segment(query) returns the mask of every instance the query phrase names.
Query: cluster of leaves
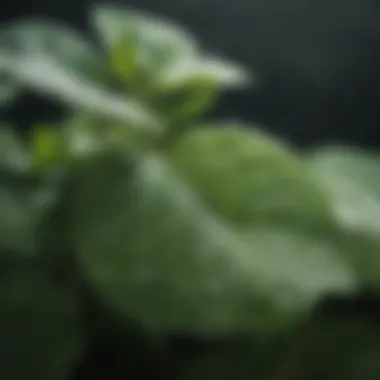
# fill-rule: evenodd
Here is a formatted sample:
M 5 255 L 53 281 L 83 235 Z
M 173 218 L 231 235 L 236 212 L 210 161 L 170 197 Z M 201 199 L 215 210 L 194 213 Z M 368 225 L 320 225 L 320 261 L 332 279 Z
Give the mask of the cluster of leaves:
M 331 294 L 354 295 L 364 284 L 376 292 L 379 286 L 380 184 L 377 180 L 377 157 L 347 149 L 327 149 L 302 157 L 280 142 L 245 122 L 204 122 L 201 117 L 216 103 L 219 92 L 234 86 L 247 86 L 252 78 L 242 67 L 206 55 L 191 35 L 177 26 L 137 12 L 97 7 L 92 18 L 102 46 L 96 48 L 64 28 L 43 22 L 16 24 L 2 30 L 0 41 L 0 101 L 11 102 L 27 88 L 71 104 L 73 111 L 61 125 L 37 125 L 24 142 L 3 120 L 0 137 L 0 350 L 0 378 L 21 380 L 32 374 L 37 379 L 73 379 L 75 369 L 94 339 L 113 334 L 132 341 L 137 353 L 138 345 L 125 326 L 138 325 L 156 351 L 168 354 L 160 359 L 180 360 L 164 343 L 173 336 L 230 337 L 229 343 L 183 362 L 172 378 L 247 379 L 256 376 L 284 379 L 337 378 L 371 378 L 360 369 L 335 367 L 325 374 L 320 363 L 308 362 L 309 346 L 321 344 L 333 345 L 348 330 L 361 332 L 343 345 L 356 349 L 368 372 L 375 371 L 373 356 L 379 355 L 376 328 L 358 320 L 342 323 L 315 317 L 314 313 L 322 299 Z M 280 336 L 292 349 L 278 349 L 292 356 L 279 361 L 274 342 Z M 301 338 L 295 331 L 306 323 Z M 330 338 L 321 342 L 320 330 Z M 326 355 L 322 347 L 318 355 Z

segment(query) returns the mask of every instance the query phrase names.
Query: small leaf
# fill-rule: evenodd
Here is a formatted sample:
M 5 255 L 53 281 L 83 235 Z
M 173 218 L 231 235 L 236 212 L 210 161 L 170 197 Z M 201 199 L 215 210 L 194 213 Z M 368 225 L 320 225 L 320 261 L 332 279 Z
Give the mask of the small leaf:
M 157 87 L 163 89 L 180 88 L 186 85 L 188 82 L 197 78 L 203 78 L 214 84 L 219 89 L 241 88 L 250 85 L 252 80 L 251 76 L 246 69 L 236 64 L 217 58 L 202 57 L 198 57 L 195 59 L 190 59 L 178 61 L 176 65 L 172 67 L 168 71 L 163 73 L 159 78 Z
M 139 75 L 138 68 L 139 70 L 136 54 L 136 44 L 133 43 L 133 41 L 125 40 L 121 40 L 119 44 L 114 47 L 111 51 L 111 56 L 110 58 L 112 67 L 115 72 L 125 83 L 129 84 L 133 83 L 134 79 Z
M 129 66 L 133 59 L 134 75 L 126 82 L 133 91 L 145 97 L 156 91 L 159 87 L 165 85 L 161 79 L 162 75 L 166 76 L 178 66 L 178 62 L 197 60 L 200 50 L 197 43 L 191 34 L 168 19 L 151 16 L 129 9 L 119 9 L 115 7 L 96 7 L 93 16 L 93 23 L 110 54 L 115 68 L 115 56 L 124 57 L 130 62 L 125 64 L 119 57 L 116 70 L 120 77 L 125 80 L 126 74 L 122 72 L 127 70 L 125 65 Z M 126 46 L 124 55 L 122 47 Z M 124 70 L 119 66 L 124 65 Z
M 33 160 L 36 165 L 44 167 L 54 165 L 61 162 L 64 158 L 64 150 L 62 138 L 62 134 L 57 128 L 57 126 L 39 124 L 33 128 L 32 134 L 30 140 Z
M 187 85 L 187 83 L 195 78 L 204 78 L 214 83 L 217 88 L 232 88 L 250 85 L 251 76 L 246 69 L 236 64 L 213 57 L 203 56 L 197 43 L 190 33 L 164 18 L 159 18 L 131 10 L 125 10 L 112 7 L 97 7 L 93 15 L 94 24 L 108 49 L 111 53 L 112 61 L 115 62 L 115 55 L 119 57 L 116 71 L 121 77 L 125 77 L 125 72 L 133 60 L 135 66 L 139 72 L 138 76 L 145 79 L 154 87 L 154 91 L 176 90 Z M 122 63 L 121 57 L 129 62 Z M 122 47 L 125 46 L 124 55 Z M 133 50 L 133 58 L 130 56 Z
M 178 128 L 181 124 L 185 123 L 187 125 L 195 121 L 194 119 L 210 109 L 216 103 L 217 97 L 217 92 L 214 83 L 206 78 L 192 78 L 192 80 L 182 84 L 183 86 L 179 88 L 166 89 L 164 93 L 160 93 L 156 94 L 155 105 L 172 125 Z

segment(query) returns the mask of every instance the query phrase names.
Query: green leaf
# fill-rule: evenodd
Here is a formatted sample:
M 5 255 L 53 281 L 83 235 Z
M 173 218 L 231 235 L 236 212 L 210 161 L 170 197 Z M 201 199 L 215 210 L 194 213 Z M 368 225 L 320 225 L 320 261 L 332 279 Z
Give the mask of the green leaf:
M 136 80 L 142 79 L 137 77 L 140 75 L 138 64 L 136 48 L 137 49 L 136 45 L 133 41 L 125 40 L 121 40 L 111 51 L 111 65 L 116 74 L 128 85 L 137 85 L 140 83 L 135 83 Z
M 228 88 L 241 87 L 250 84 L 250 76 L 243 68 L 220 60 L 198 57 L 198 58 L 181 61 L 174 67 L 170 67 L 167 72 L 164 72 L 156 77 L 154 85 L 151 91 L 153 104 L 164 114 L 171 124 L 178 127 L 184 123 L 189 124 L 194 122 L 194 117 L 198 117 L 213 107 L 218 99 L 218 90 Z
M 50 59 L 76 73 L 91 79 L 100 79 L 106 76 L 106 61 L 102 60 L 102 56 L 92 44 L 81 36 L 61 25 L 41 20 L 31 20 L 27 21 L 15 22 L 8 26 L 3 27 L 0 39 L 0 50 L 21 59 L 26 56 L 41 56 Z
M 380 285 L 379 275 L 380 271 L 380 242 L 379 238 L 380 230 L 380 158 L 376 156 L 358 151 L 336 147 L 318 151 L 310 158 L 310 165 L 320 183 L 324 185 L 334 207 L 335 217 L 346 233 L 343 237 L 342 243 L 346 253 L 354 260 L 355 266 L 364 280 L 376 285 Z
M 37 251 L 39 244 L 39 239 L 37 231 L 42 216 L 48 211 L 51 200 L 52 194 L 49 187 L 33 170 L 32 161 L 28 151 L 16 135 L 13 130 L 3 125 L 0 128 L 0 240 L 0 255 L 5 255 L 17 253 L 23 255 L 28 255 Z
M 34 127 L 30 138 L 31 150 L 33 158 L 34 163 L 38 166 L 46 167 L 50 167 L 57 164 L 62 162 L 65 157 L 62 135 L 61 131 L 57 130 L 57 126 L 51 125 L 39 124 Z
M 92 154 L 97 151 L 102 149 L 107 142 L 105 136 L 100 135 L 98 130 L 99 120 L 95 120 L 95 118 L 90 116 L 80 114 L 73 117 L 66 122 L 64 126 L 63 138 L 64 138 L 65 149 L 69 157 L 74 159 Z M 104 123 L 108 126 L 110 123 Z
M 111 54 L 111 60 L 116 71 L 121 78 L 128 77 L 128 85 L 135 80 L 148 82 L 153 92 L 164 92 L 170 90 L 177 90 L 187 86 L 188 82 L 201 78 L 213 83 L 218 88 L 225 88 L 246 86 L 251 80 L 249 73 L 242 67 L 236 64 L 213 57 L 203 56 L 202 52 L 193 36 L 184 29 L 176 25 L 168 19 L 156 17 L 139 12 L 111 7 L 97 7 L 93 14 L 94 25 Z M 131 64 L 134 68 L 135 78 L 131 78 Z
M 110 122 L 103 118 L 81 113 L 69 119 L 63 126 L 63 140 L 66 156 L 73 162 L 78 159 L 100 152 L 111 149 L 119 149 L 125 152 L 132 154 L 138 151 L 150 148 L 156 144 L 155 136 L 149 131 L 139 130 L 135 130 L 125 123 L 118 123 Z
M 326 292 L 351 288 L 354 282 L 350 271 L 331 246 L 310 237 L 282 231 L 261 229 L 239 232 L 233 224 L 219 218 L 205 199 L 200 199 L 196 193 L 197 188 L 192 188 L 162 155 L 153 154 L 142 157 L 133 165 L 120 157 L 111 154 L 90 160 L 80 168 L 68 216 L 73 229 L 76 252 L 87 275 L 101 295 L 125 317 L 137 318 L 147 328 L 163 332 L 209 332 L 271 331 L 287 326 L 306 311 Z
M 106 48 L 111 52 L 121 43 L 134 43 L 137 47 L 136 51 L 137 57 L 140 67 L 150 70 L 160 71 L 160 69 L 168 67 L 180 60 L 195 56 L 198 52 L 198 48 L 197 44 L 189 33 L 172 22 L 163 18 L 159 19 L 131 9 L 127 9 L 110 6 L 99 6 L 94 9 L 92 16 L 94 26 L 103 41 Z
M 179 88 L 166 89 L 164 93 L 157 93 L 153 101 L 156 107 L 166 118 L 171 125 L 178 129 L 183 124 L 188 125 L 194 122 L 194 118 L 201 116 L 205 112 L 209 110 L 217 102 L 217 90 L 213 82 L 205 78 L 193 78 L 186 83 L 183 83 L 183 86 Z
M 70 294 L 58 289 L 39 273 L 25 268 L 2 273 L 0 284 L 0 378 L 5 379 L 23 380 L 31 377 L 42 380 L 68 380 L 72 378 L 72 372 L 82 348 L 82 339 L 81 332 L 77 324 L 77 312 L 75 303 Z
M 1 185 L 0 190 L 0 207 L 1 211 L 0 220 L 0 252 L 3 254 L 10 251 L 13 252 L 15 251 L 23 253 L 28 252 L 35 249 L 34 228 L 34 221 L 30 212 L 25 206 L 24 202 L 14 194 L 14 190 L 5 188 Z
M 299 228 L 308 227 L 314 230 L 318 227 L 329 228 L 333 221 L 332 208 L 324 191 L 309 173 L 307 168 L 295 157 L 287 147 L 257 131 L 249 131 L 253 127 L 226 123 L 202 126 L 182 134 L 172 145 L 168 152 L 179 169 L 220 216 L 234 221 L 240 225 L 250 225 L 263 224 L 271 226 L 295 226 Z
M 95 115 L 103 116 L 108 119 L 123 123 L 128 123 L 129 127 L 137 130 L 142 129 L 150 131 L 154 134 L 161 132 L 161 122 L 159 118 L 146 109 L 138 102 L 128 98 L 110 93 L 87 81 L 83 78 L 72 73 L 49 58 L 45 58 L 41 56 L 26 56 L 16 59 L 10 55 L 4 54 L 0 59 L 0 68 L 14 79 L 38 92 L 52 96 L 70 105 Z
M 251 84 L 252 78 L 248 71 L 240 65 L 219 58 L 199 56 L 195 59 L 191 59 L 180 61 L 175 66 L 171 67 L 158 78 L 156 87 L 165 91 L 172 89 L 177 89 L 186 86 L 188 82 L 201 79 L 205 80 L 211 83 L 218 89 L 226 89 L 246 87 Z
M 41 241 L 39 230 L 42 219 L 49 211 L 55 199 L 56 193 L 55 189 L 50 186 L 49 178 L 40 178 L 32 173 L 26 175 L 3 171 L 0 176 L 0 255 L 11 255 L 15 254 L 23 256 L 33 254 L 38 254 Z
M 318 152 L 311 158 L 311 166 L 320 181 L 328 188 L 329 194 L 333 201 L 335 212 L 341 223 L 348 228 L 358 231 L 372 232 L 374 234 L 380 233 L 380 180 L 379 171 L 380 158 L 365 153 L 347 149 L 338 148 L 336 149 L 325 149 Z

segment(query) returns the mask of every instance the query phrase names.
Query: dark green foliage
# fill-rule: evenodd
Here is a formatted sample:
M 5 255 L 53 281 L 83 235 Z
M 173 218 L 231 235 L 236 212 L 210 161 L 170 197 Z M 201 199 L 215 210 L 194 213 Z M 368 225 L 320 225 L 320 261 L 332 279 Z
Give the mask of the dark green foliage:
M 82 351 L 82 334 L 78 321 L 78 307 L 72 294 L 68 290 L 62 289 L 52 280 L 46 279 L 46 273 L 41 272 L 32 262 L 10 268 L 2 275 L 0 283 L 0 301 L 1 305 L 0 322 L 0 373 L 2 378 L 19 379 L 31 377 L 41 379 L 67 379 L 73 375 L 73 369 Z
M 0 377 L 5 379 L 120 380 L 125 378 L 189 380 L 270 379 L 379 379 L 380 369 L 374 359 L 380 352 L 378 324 L 364 315 L 326 313 L 321 305 L 327 297 L 354 297 L 364 283 L 376 294 L 379 284 L 379 267 L 380 183 L 377 179 L 377 157 L 335 149 L 300 158 L 286 145 L 242 123 L 195 123 L 217 99 L 217 93 L 227 87 L 247 85 L 251 77 L 243 68 L 206 55 L 191 35 L 171 23 L 128 11 L 98 8 L 94 15 L 94 24 L 106 54 L 101 54 L 71 33 L 56 26 L 34 23 L 12 26 L 1 34 L 0 58 L 1 97 L 7 100 L 27 87 L 59 99 L 73 106 L 73 111 L 61 125 L 37 125 L 24 145 L 11 128 L 0 127 Z M 110 85 L 118 80 L 122 93 L 114 94 Z

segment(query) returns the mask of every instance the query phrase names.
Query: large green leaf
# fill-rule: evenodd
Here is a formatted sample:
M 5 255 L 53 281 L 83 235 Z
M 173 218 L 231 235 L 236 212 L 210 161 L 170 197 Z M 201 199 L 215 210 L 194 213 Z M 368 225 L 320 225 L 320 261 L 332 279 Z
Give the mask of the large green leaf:
M 278 224 L 287 226 L 294 225 L 298 227 L 328 227 L 332 222 L 332 210 L 325 193 L 308 171 L 284 145 L 271 139 L 258 131 L 252 132 L 246 126 L 236 123 L 205 126 L 182 134 L 172 145 L 169 152 L 177 166 L 196 187 L 199 192 L 218 213 L 240 224 L 264 223 L 271 226 Z
M 380 203 L 380 157 L 358 151 L 340 148 L 321 150 L 315 153 L 310 160 L 310 164 L 320 183 L 324 185 L 331 199 L 333 205 L 336 218 L 346 233 L 343 237 L 343 245 L 346 252 L 354 260 L 355 266 L 364 280 L 373 284 L 380 285 Z
M 80 330 L 77 324 L 77 310 L 73 298 L 48 281 L 42 274 L 29 268 L 12 270 L 2 274 L 0 284 L 0 376 L 3 379 L 23 380 L 31 377 L 40 380 L 48 380 L 55 379 L 60 380 L 71 379 L 73 367 L 78 359 L 82 346 L 82 339 Z
M 221 220 L 206 199 L 201 199 L 163 156 L 156 153 L 142 157 L 133 165 L 111 154 L 82 164 L 72 202 L 70 222 L 75 233 L 76 251 L 87 274 L 101 294 L 125 316 L 138 318 L 146 327 L 162 331 L 255 331 L 277 329 L 286 325 L 313 305 L 325 292 L 345 289 L 352 286 L 354 281 L 349 270 L 332 246 L 308 236 L 282 231 L 259 229 L 240 233 L 226 220 Z

